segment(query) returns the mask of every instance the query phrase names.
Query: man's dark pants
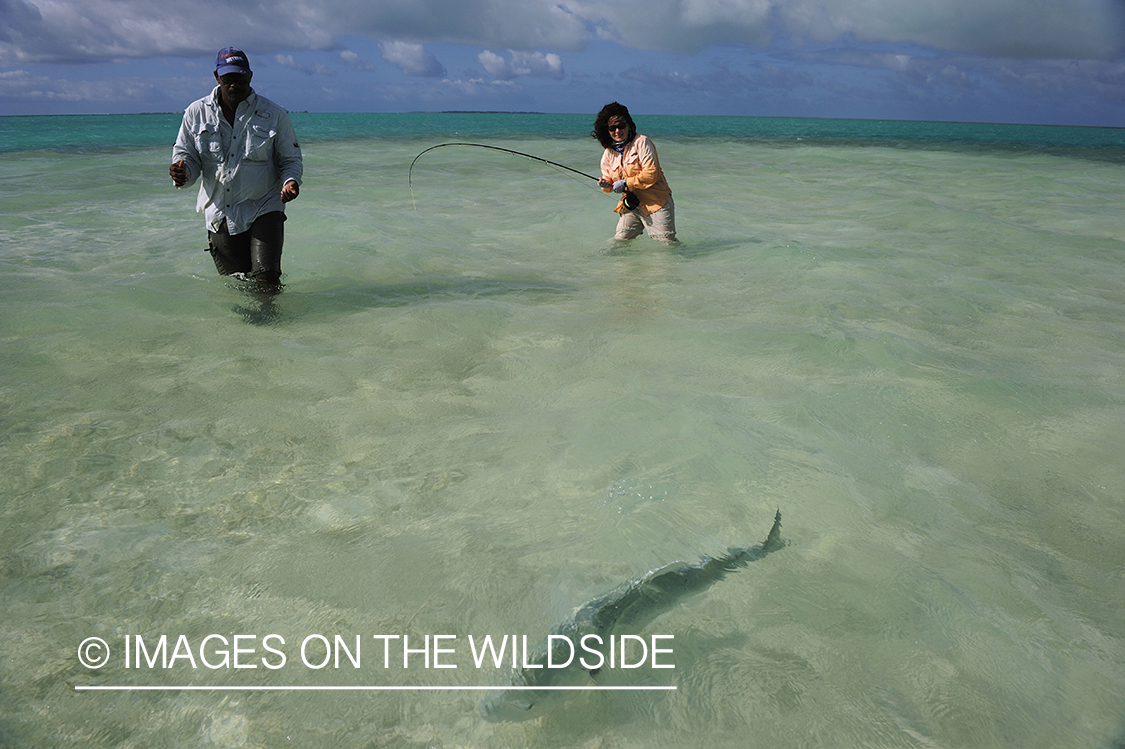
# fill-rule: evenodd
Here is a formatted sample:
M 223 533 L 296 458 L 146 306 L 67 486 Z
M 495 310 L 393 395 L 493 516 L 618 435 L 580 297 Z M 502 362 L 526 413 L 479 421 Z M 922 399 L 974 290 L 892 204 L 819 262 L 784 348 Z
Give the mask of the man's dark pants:
M 220 275 L 242 274 L 245 278 L 255 280 L 261 287 L 280 287 L 281 259 L 284 237 L 285 213 L 272 211 L 257 218 L 248 231 L 230 236 L 225 218 L 217 232 L 208 232 L 210 253 Z

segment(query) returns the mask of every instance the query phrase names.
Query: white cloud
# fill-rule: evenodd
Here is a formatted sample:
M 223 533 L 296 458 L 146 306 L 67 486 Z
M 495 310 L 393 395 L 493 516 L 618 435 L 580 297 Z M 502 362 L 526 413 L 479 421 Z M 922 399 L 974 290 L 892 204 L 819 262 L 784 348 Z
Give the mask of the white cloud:
M 282 66 L 291 68 L 306 74 L 328 75 L 329 76 L 336 75 L 335 71 L 321 64 L 310 67 L 295 60 L 292 55 L 286 55 L 278 54 L 273 57 L 275 63 Z
M 814 40 L 829 41 L 847 35 L 861 42 L 911 41 L 944 50 L 1000 57 L 1105 59 L 1125 53 L 1125 10 L 1118 0 L 864 0 L 782 0 L 775 3 L 779 19 L 792 32 Z
M 335 44 L 336 32 L 301 10 L 275 0 L 268 0 L 261 16 L 233 12 L 216 25 L 214 8 L 200 0 L 156 0 L 147 3 L 142 0 L 0 0 L 0 64 L 22 61 L 35 62 L 86 62 L 173 56 L 205 57 L 213 61 L 216 50 L 234 43 L 248 51 L 253 66 L 254 56 L 284 49 L 325 49 Z M 272 21 L 267 25 L 259 22 L 263 16 Z
M 198 88 L 198 83 L 187 79 L 169 79 L 151 80 L 132 77 L 122 77 L 97 80 L 68 80 L 49 76 L 35 75 L 23 69 L 0 72 L 0 98 L 20 101 L 63 102 L 72 103 L 95 102 L 100 105 L 124 102 L 151 102 L 170 90 L 182 98 L 188 98 L 188 92 Z
M 357 70 L 369 71 L 374 69 L 374 65 L 364 60 L 354 51 L 346 49 L 340 52 L 340 58 L 351 67 Z
M 380 45 L 384 59 L 399 67 L 405 74 L 410 75 L 428 77 L 442 77 L 445 73 L 445 69 L 433 54 L 422 45 L 398 41 L 383 41 Z
M 274 56 L 274 61 L 279 65 L 292 68 L 304 72 L 308 72 L 308 69 L 303 65 L 297 62 L 292 55 L 284 55 L 278 54 Z
M 617 0 L 347 0 L 261 0 L 252 13 L 227 5 L 218 24 L 212 0 L 0 0 L 0 63 L 101 61 L 169 56 L 211 57 L 217 49 L 234 42 L 253 56 L 295 50 L 339 49 L 341 36 L 360 35 L 403 46 L 383 53 L 413 75 L 435 75 L 435 61 L 418 52 L 423 44 L 446 43 L 520 51 L 540 57 L 506 62 L 508 75 L 559 75 L 548 55 L 530 50 L 580 50 L 594 37 L 612 40 L 628 48 L 690 53 L 715 45 L 763 46 L 778 34 L 797 40 L 826 41 L 848 38 L 863 42 L 914 42 L 943 50 L 998 57 L 1029 58 L 1118 59 L 1125 53 L 1125 4 L 1120 0 L 648 0 L 642 12 Z M 410 58 L 411 49 L 423 59 Z
M 498 79 L 508 80 L 520 76 L 531 76 L 561 79 L 564 74 L 561 58 L 555 53 L 527 52 L 509 50 L 510 59 L 506 60 L 496 53 L 486 50 L 478 55 L 478 61 L 491 76 Z
M 790 0 L 655 0 L 644 4 L 643 11 L 638 12 L 635 6 L 611 0 L 568 0 L 566 7 L 593 27 L 598 38 L 610 40 L 631 48 L 679 52 L 695 52 L 714 44 L 734 43 L 755 46 L 768 44 L 772 35 L 769 25 L 773 11 Z
M 456 80 L 444 79 L 441 84 L 462 95 L 473 97 L 478 97 L 484 95 L 490 95 L 500 92 L 508 92 L 514 87 L 510 81 L 488 81 L 478 78 L 473 78 L 468 80 Z

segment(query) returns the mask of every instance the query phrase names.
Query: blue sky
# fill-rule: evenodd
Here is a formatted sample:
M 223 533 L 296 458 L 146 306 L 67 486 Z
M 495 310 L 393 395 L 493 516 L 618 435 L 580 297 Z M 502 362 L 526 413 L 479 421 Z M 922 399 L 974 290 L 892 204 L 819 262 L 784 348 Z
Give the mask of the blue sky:
M 259 0 L 253 3 L 207 0 L 0 0 L 0 114 L 173 112 L 211 90 L 215 51 L 230 44 L 246 50 L 255 71 L 255 89 L 292 110 L 392 112 L 458 110 L 593 112 L 609 100 L 620 100 L 636 113 L 830 117 L 1125 126 L 1125 0 L 405 0 Z

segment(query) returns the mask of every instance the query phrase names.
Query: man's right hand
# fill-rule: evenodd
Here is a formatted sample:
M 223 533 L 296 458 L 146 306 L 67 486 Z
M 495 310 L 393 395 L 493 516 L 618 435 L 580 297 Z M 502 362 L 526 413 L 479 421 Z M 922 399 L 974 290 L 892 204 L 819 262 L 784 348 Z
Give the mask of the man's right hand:
M 169 174 L 173 181 L 176 187 L 182 187 L 187 181 L 188 176 L 186 167 L 184 161 L 181 160 L 170 165 L 169 170 Z

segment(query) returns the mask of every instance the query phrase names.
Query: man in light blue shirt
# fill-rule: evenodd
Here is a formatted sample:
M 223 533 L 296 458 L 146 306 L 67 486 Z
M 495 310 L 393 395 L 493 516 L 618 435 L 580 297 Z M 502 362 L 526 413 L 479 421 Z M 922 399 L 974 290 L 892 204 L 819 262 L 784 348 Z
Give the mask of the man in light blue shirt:
M 303 168 L 300 147 L 287 110 L 259 95 L 249 86 L 253 75 L 243 51 L 227 47 L 218 53 L 214 76 L 218 85 L 210 95 L 194 102 L 186 109 L 173 152 L 169 174 L 177 188 L 189 186 L 202 176 L 196 210 L 205 214 L 211 254 L 219 273 L 253 280 L 261 292 L 274 293 L 280 290 L 281 257 L 284 238 L 285 204 L 298 197 Z

